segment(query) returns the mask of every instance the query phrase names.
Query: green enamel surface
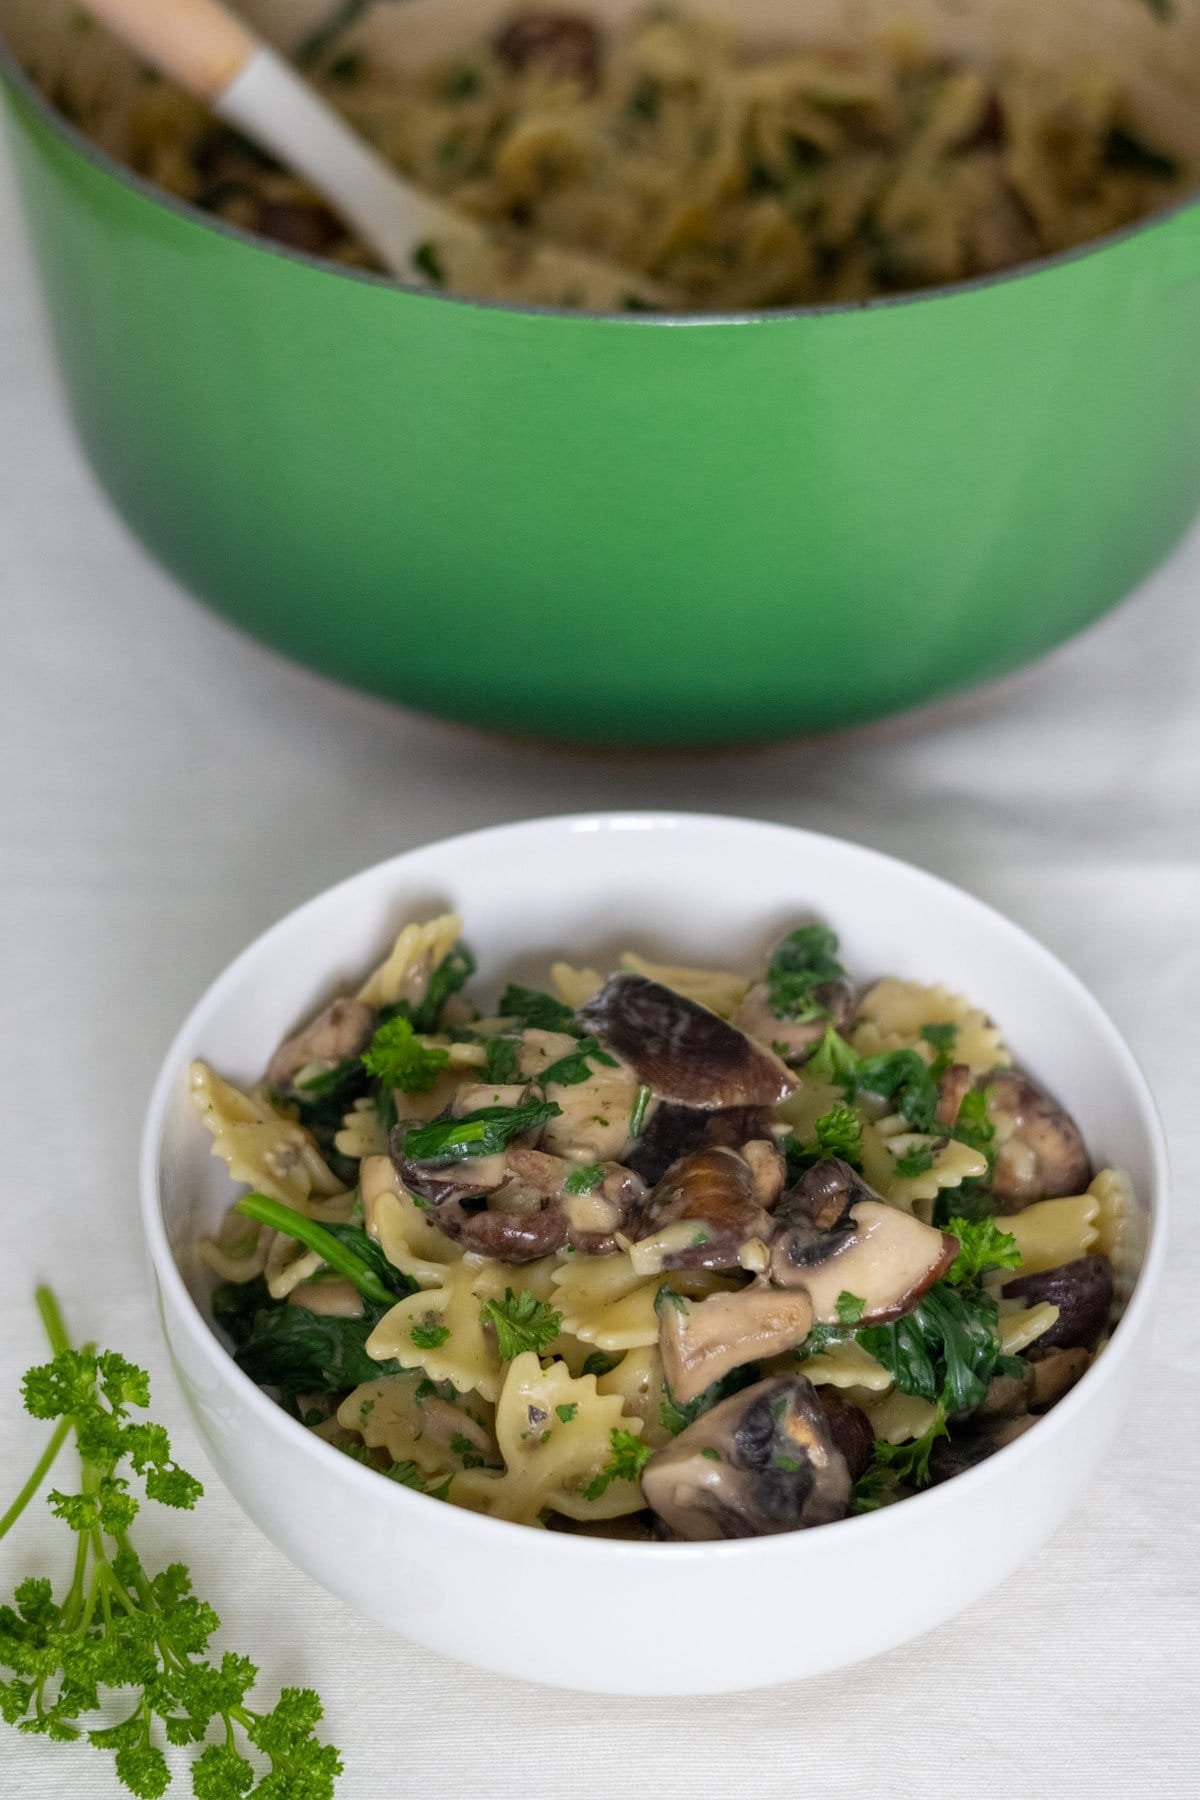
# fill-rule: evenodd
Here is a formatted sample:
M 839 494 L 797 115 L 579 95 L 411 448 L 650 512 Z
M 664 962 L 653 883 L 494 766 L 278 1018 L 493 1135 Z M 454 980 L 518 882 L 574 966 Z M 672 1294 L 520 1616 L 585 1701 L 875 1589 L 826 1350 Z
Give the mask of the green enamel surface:
M 623 743 L 718 743 L 830 727 L 887 713 L 1005 672 L 1061 641 L 1116 601 L 1167 551 L 1200 503 L 1200 209 L 1193 207 L 1103 249 L 1033 274 L 920 302 L 822 315 L 690 325 L 535 316 L 399 293 L 264 251 L 157 204 L 83 155 L 11 88 L 11 137 L 67 390 L 88 454 L 113 500 L 150 549 L 202 598 L 255 635 L 324 671 L 430 712 L 527 734 Z

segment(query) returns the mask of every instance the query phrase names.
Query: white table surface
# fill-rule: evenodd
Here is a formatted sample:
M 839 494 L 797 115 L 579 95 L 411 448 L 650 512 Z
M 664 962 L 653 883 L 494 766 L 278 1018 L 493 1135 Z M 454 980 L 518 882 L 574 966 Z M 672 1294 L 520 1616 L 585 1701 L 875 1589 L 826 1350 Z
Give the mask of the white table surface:
M 519 1686 L 435 1658 L 359 1620 L 281 1559 L 213 1480 L 197 1518 L 144 1517 L 150 1559 L 183 1556 L 227 1623 L 223 1642 L 258 1659 L 266 1682 L 316 1685 L 347 1764 L 342 1800 L 404 1795 L 683 1800 L 884 1794 L 916 1800 L 1123 1800 L 1200 1794 L 1200 1435 L 1197 1406 L 1200 1237 L 1193 1226 L 1200 1146 L 1195 1024 L 1200 1012 L 1200 532 L 1115 616 L 1023 676 L 936 714 L 835 741 L 709 758 L 597 757 L 486 742 L 340 690 L 259 649 L 201 610 L 143 555 L 98 494 L 64 419 L 10 189 L 0 163 L 0 1092 L 5 1248 L 0 1260 L 0 1487 L 16 1489 L 43 1436 L 18 1410 L 17 1379 L 42 1350 L 30 1295 L 35 1279 L 52 1277 L 78 1333 L 94 1334 L 152 1369 L 156 1405 L 185 1464 L 209 1473 L 176 1397 L 147 1297 L 136 1216 L 135 1147 L 151 1074 L 184 1010 L 230 955 L 292 904 L 358 867 L 436 836 L 547 811 L 642 805 L 736 811 L 844 834 L 918 861 L 1005 909 L 1075 967 L 1125 1029 L 1157 1092 L 1172 1141 L 1179 1214 L 1155 1360 L 1134 1421 L 1087 1504 L 1028 1567 L 944 1629 L 879 1661 L 804 1685 L 721 1702 L 602 1701 Z M 0 1728 L 0 1792 L 25 1800 L 117 1794 L 108 1764 L 93 1752 L 26 1739 Z M 64 1549 L 40 1504 L 0 1550 L 0 1592 Z M 693 1619 L 630 1621 L 635 1630 L 704 1630 L 702 1593 Z

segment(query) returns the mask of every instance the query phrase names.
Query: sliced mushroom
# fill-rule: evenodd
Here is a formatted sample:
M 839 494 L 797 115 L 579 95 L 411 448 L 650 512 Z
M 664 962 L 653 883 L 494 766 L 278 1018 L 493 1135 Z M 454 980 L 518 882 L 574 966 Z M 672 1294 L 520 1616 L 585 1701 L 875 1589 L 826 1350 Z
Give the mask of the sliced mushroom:
M 635 1170 L 649 1186 L 657 1183 L 672 1164 L 692 1151 L 708 1145 L 722 1145 L 738 1149 L 750 1140 L 769 1138 L 773 1115 L 768 1107 L 739 1107 L 717 1110 L 659 1102 L 650 1112 L 645 1127 L 625 1159 L 627 1166 Z
M 851 1475 L 814 1387 L 797 1374 L 765 1380 L 731 1397 L 703 1415 L 649 1461 L 642 1477 L 643 1492 L 651 1507 L 679 1538 L 697 1541 L 768 1535 L 826 1523 L 844 1517 L 851 1489 Z
M 839 1324 L 838 1299 L 845 1292 L 864 1303 L 857 1322 L 871 1324 L 895 1319 L 910 1311 L 956 1259 L 959 1241 L 877 1198 L 847 1165 L 836 1159 L 825 1159 L 811 1168 L 777 1209 L 769 1275 L 779 1287 L 807 1291 L 818 1323 Z
M 969 1065 L 955 1062 L 945 1069 L 938 1082 L 938 1100 L 935 1116 L 936 1122 L 948 1132 L 956 1125 L 963 1098 L 973 1085 L 974 1077 Z
M 813 1306 L 806 1291 L 798 1289 L 790 1292 L 757 1283 L 738 1292 L 717 1294 L 697 1303 L 667 1292 L 660 1301 L 660 1345 L 666 1378 L 675 1399 L 683 1405 L 693 1401 L 715 1382 L 743 1364 L 781 1354 L 803 1342 L 814 1322 Z
M 729 1148 L 717 1147 L 698 1151 L 680 1160 L 668 1171 L 641 1208 L 632 1253 L 635 1268 L 651 1273 L 664 1269 L 729 1269 L 739 1267 L 741 1248 L 751 1239 L 769 1235 L 771 1220 L 761 1201 L 764 1181 L 770 1182 L 772 1171 L 755 1168 L 744 1156 Z M 782 1166 L 782 1157 L 772 1144 L 763 1146 Z
M 484 1208 L 474 1212 L 460 1206 L 449 1210 L 439 1210 L 438 1223 L 469 1250 L 502 1261 L 517 1263 L 538 1260 L 563 1248 L 567 1241 L 568 1225 L 565 1215 L 555 1206 L 532 1212 L 514 1212 Z
M 851 1480 L 856 1481 L 869 1468 L 874 1456 L 875 1436 L 870 1420 L 862 1409 L 846 1401 L 835 1387 L 822 1385 L 816 1392 L 835 1444 L 846 1461 Z
M 1083 1137 L 1071 1116 L 1029 1077 L 1011 1070 L 999 1070 L 978 1078 L 976 1085 L 989 1093 L 988 1111 L 997 1128 L 997 1156 L 990 1187 L 1005 1211 L 1014 1211 L 1038 1199 L 1081 1193 L 1086 1188 L 1092 1173 Z
M 287 1087 L 308 1064 L 319 1062 L 334 1064 L 360 1055 L 372 1038 L 375 1014 L 369 1005 L 353 997 L 337 999 L 305 1028 L 282 1043 L 272 1057 L 266 1072 L 266 1080 L 274 1086 Z
M 536 66 L 555 76 L 577 80 L 589 87 L 594 86 L 599 74 L 602 47 L 599 33 L 589 19 L 575 13 L 547 11 L 523 12 L 505 25 L 494 40 L 495 51 L 501 62 L 512 71 L 520 73 Z
M 711 1110 L 747 1106 L 773 1106 L 788 1096 L 797 1084 L 780 1059 L 708 1009 L 655 981 L 633 974 L 614 974 L 579 1013 L 584 1026 L 614 1050 L 658 1099 Z
M 1030 1353 L 1029 1360 L 1032 1373 L 1032 1385 L 1029 1406 L 1031 1412 L 1042 1413 L 1057 1403 L 1079 1380 L 1089 1367 L 1091 1359 L 1089 1351 L 1082 1347 L 1043 1349 L 1039 1343 Z
M 853 990 L 847 980 L 825 982 L 812 991 L 812 1002 L 817 1011 L 816 1017 L 792 1019 L 778 1016 L 771 1008 L 769 987 L 766 980 L 754 983 L 733 1015 L 731 1023 L 761 1044 L 769 1046 L 790 1066 L 799 1066 L 812 1055 L 830 1025 L 841 1033 L 849 1023 L 853 1009 Z
M 1088 1255 L 1050 1269 L 1014 1278 L 1004 1283 L 1004 1294 L 1024 1301 L 1031 1306 L 1047 1301 L 1059 1308 L 1058 1317 L 1052 1326 L 1037 1338 L 1038 1349 L 1078 1347 L 1093 1349 L 1107 1327 L 1112 1307 L 1114 1288 L 1112 1266 L 1103 1255 Z

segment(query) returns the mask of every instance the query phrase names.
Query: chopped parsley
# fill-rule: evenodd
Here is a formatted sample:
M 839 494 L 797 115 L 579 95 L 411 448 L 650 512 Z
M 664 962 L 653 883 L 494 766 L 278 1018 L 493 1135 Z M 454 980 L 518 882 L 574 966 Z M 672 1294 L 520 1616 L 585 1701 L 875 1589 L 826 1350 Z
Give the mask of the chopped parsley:
M 781 942 L 771 956 L 767 971 L 768 1004 L 775 1017 L 802 1022 L 824 1015 L 828 1011 L 817 1002 L 815 995 L 819 987 L 843 978 L 846 972 L 837 957 L 838 941 L 836 934 L 824 926 L 815 924 L 798 928 Z
M 935 1284 L 909 1314 L 890 1324 L 864 1327 L 857 1335 L 862 1347 L 888 1370 L 902 1391 L 941 1405 L 948 1417 L 967 1412 L 980 1404 L 1000 1358 L 996 1302 L 981 1289 L 942 1281 Z
M 839 1292 L 836 1303 L 836 1311 L 838 1322 L 844 1326 L 857 1325 L 862 1319 L 866 1309 L 866 1300 L 846 1290 Z
M 599 1499 L 614 1480 L 638 1481 L 645 1466 L 654 1453 L 652 1447 L 641 1442 L 638 1436 L 627 1430 L 615 1428 L 610 1433 L 610 1459 L 584 1490 L 584 1499 L 591 1501 Z
M 578 1196 L 591 1192 L 605 1180 L 605 1167 L 598 1162 L 578 1167 L 567 1177 L 563 1185 L 563 1190 L 567 1195 Z
M 953 1284 L 977 1281 L 981 1275 L 992 1269 L 1018 1269 L 1023 1262 L 1015 1237 L 999 1228 L 994 1218 L 974 1220 L 954 1215 L 944 1229 L 959 1240 L 960 1251 L 944 1279 Z
M 819 1157 L 837 1157 L 857 1167 L 861 1164 L 862 1146 L 861 1122 L 853 1107 L 845 1103 L 839 1103 L 817 1119 L 814 1126 L 815 1149 Z
M 562 1423 L 569 1423 L 574 1419 L 578 1411 L 578 1402 L 559 1404 L 555 1408 L 556 1415 Z
M 855 1088 L 858 1068 L 861 1060 L 858 1054 L 833 1026 L 828 1025 L 817 1049 L 807 1062 L 806 1069 L 852 1094 Z
M 424 1046 L 417 1038 L 410 1018 L 398 1015 L 389 1019 L 378 1028 L 362 1058 L 363 1065 L 384 1087 L 414 1094 L 428 1093 L 450 1058 L 447 1049 Z
M 895 1159 L 895 1175 L 904 1178 L 913 1178 L 932 1170 L 935 1160 L 932 1148 L 927 1145 L 914 1145 Z
M 995 1129 L 989 1114 L 990 1089 L 970 1089 L 962 1098 L 951 1136 L 976 1151 L 987 1159 L 990 1173 L 994 1164 Z
M 443 1119 L 409 1128 L 404 1137 L 403 1152 L 409 1160 L 439 1162 L 493 1155 L 503 1151 L 516 1136 L 539 1127 L 562 1112 L 557 1103 L 531 1101 L 515 1106 L 487 1106 L 458 1118 Z
M 720 1451 L 714 1447 L 710 1446 L 704 1446 L 701 1451 L 701 1455 L 706 1458 L 713 1461 L 720 1462 L 722 1459 Z M 784 1466 L 782 1463 L 777 1461 L 776 1466 Z M 798 1467 L 798 1464 L 794 1464 L 793 1467 Z
M 561 1327 L 562 1314 L 540 1301 L 528 1290 L 522 1290 L 519 1295 L 507 1287 L 503 1301 L 485 1300 L 480 1315 L 481 1320 L 492 1325 L 496 1333 L 498 1353 L 502 1360 L 509 1362 L 527 1350 L 542 1355 L 558 1335 Z
M 651 1097 L 651 1090 L 648 1085 L 643 1084 L 638 1087 L 630 1117 L 629 1130 L 631 1137 L 637 1137 L 641 1134 Z
M 937 1087 L 929 1067 L 914 1049 L 902 1049 L 859 1060 L 855 1079 L 857 1087 L 886 1101 L 902 1116 L 914 1131 L 928 1133 L 934 1125 L 938 1099 Z
M 928 1023 L 921 1027 L 919 1035 L 922 1041 L 928 1044 L 935 1052 L 930 1068 L 931 1076 L 937 1081 L 953 1061 L 956 1042 L 960 1028 L 955 1022 Z
M 450 1327 L 427 1322 L 414 1325 L 410 1331 L 410 1337 L 415 1347 L 421 1350 L 435 1350 L 443 1346 L 451 1337 Z

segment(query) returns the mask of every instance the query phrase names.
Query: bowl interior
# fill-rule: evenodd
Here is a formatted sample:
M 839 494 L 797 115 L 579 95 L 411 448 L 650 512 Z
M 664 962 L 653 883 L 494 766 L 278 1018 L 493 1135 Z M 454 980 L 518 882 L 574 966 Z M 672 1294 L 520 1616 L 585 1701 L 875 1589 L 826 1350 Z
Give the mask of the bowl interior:
M 1017 1061 L 1043 1081 L 1078 1119 L 1095 1163 L 1127 1169 L 1147 1219 L 1163 1183 L 1161 1140 L 1151 1100 L 1132 1056 L 1098 1004 L 1060 962 L 1018 928 L 966 894 L 910 866 L 844 842 L 770 825 L 697 816 L 632 815 L 537 821 L 453 839 L 379 864 L 302 906 L 249 947 L 203 997 L 169 1052 L 149 1118 L 145 1151 L 147 1227 L 161 1278 L 184 1283 L 203 1312 L 212 1283 L 194 1255 L 196 1237 L 215 1226 L 233 1193 L 186 1094 L 186 1065 L 200 1056 L 236 1082 L 257 1080 L 279 1038 L 333 994 L 354 984 L 385 951 L 402 923 L 449 907 L 459 912 L 480 967 L 475 990 L 489 996 L 510 978 L 545 986 L 553 959 L 606 968 L 625 947 L 675 962 L 748 969 L 782 930 L 815 916 L 836 928 L 850 974 L 863 981 L 890 973 L 962 992 L 995 1017 Z
M 1169 12 L 1146 0 L 1005 0 L 858 0 L 806 0 L 800 23 L 789 0 L 685 0 L 688 12 L 727 22 L 732 19 L 745 40 L 765 42 L 861 43 L 901 24 L 918 26 L 928 42 L 948 55 L 982 60 L 1015 49 L 1027 60 L 1079 70 L 1099 62 L 1122 72 L 1135 116 L 1187 161 L 1200 160 L 1200 0 L 1172 0 Z M 100 132 L 106 148 L 122 158 L 121 96 L 138 77 L 136 62 L 104 32 L 89 27 L 72 0 L 0 0 L 0 26 L 20 62 L 65 84 L 89 117 L 111 117 L 111 132 Z M 430 0 L 376 0 L 350 28 L 345 42 L 364 44 L 383 63 L 414 67 L 479 42 L 501 19 L 522 8 L 523 0 Z M 285 50 L 297 47 L 314 28 L 346 12 L 346 0 L 239 0 L 239 9 Z M 580 0 L 579 10 L 614 23 L 645 8 L 648 0 Z

